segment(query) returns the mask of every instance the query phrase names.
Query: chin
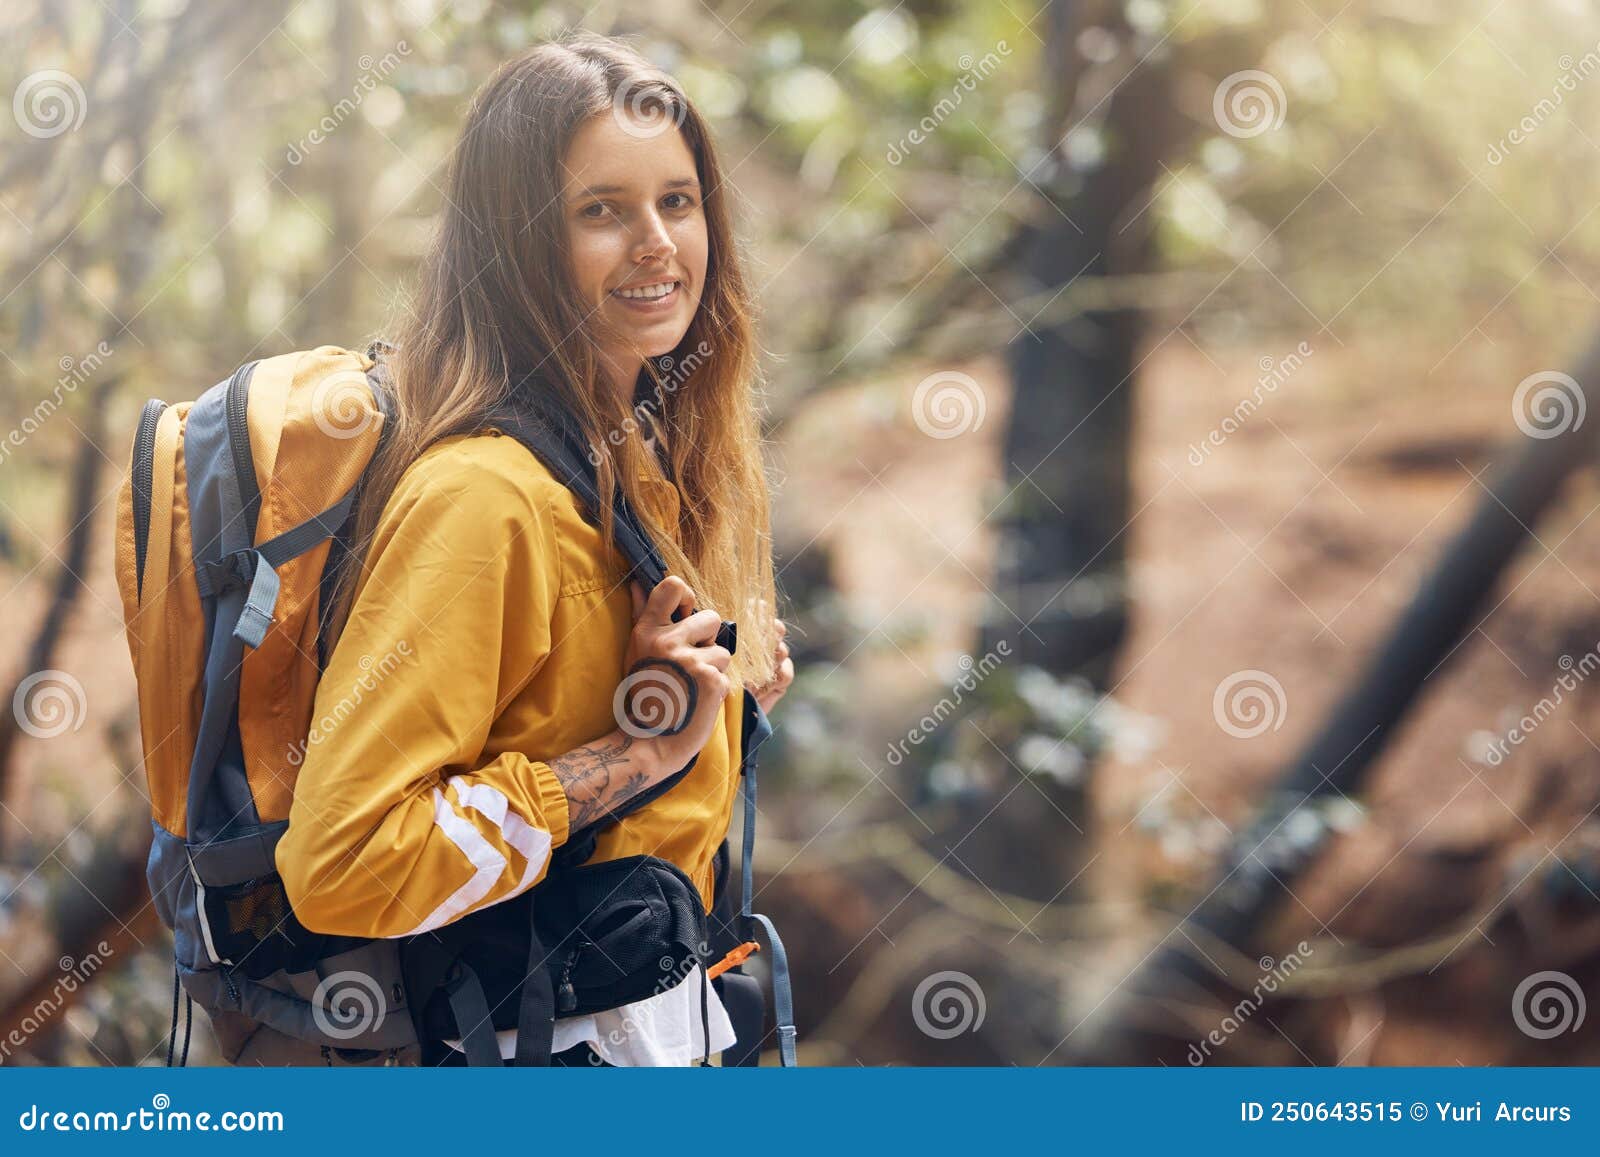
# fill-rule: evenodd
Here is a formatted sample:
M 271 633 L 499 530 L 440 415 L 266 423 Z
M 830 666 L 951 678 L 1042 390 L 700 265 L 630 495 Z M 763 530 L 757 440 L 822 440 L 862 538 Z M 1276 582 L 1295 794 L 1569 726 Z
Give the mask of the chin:
M 681 338 L 674 341 L 648 345 L 646 349 L 646 356 L 650 358 L 660 358 L 673 352 L 681 342 Z
M 649 335 L 638 344 L 645 357 L 656 358 L 669 354 L 676 349 L 688 332 L 687 326 L 674 334 L 667 336 Z

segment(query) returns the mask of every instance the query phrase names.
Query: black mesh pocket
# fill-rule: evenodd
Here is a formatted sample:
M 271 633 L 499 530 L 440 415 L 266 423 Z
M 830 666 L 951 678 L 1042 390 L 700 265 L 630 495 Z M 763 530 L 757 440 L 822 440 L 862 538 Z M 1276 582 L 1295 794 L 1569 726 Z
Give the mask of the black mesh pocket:
M 204 912 L 214 949 L 221 959 L 233 961 L 232 968 L 257 981 L 278 971 L 297 972 L 312 970 L 317 961 L 360 944 L 361 940 L 311 933 L 295 917 L 279 876 L 274 873 L 231 885 L 205 887 Z
M 538 888 L 534 912 L 542 943 L 550 955 L 558 1015 L 571 1015 L 607 1009 L 647 998 L 676 986 L 708 953 L 705 913 L 699 892 L 684 873 L 668 861 L 653 856 L 636 856 L 587 866 L 550 877 Z

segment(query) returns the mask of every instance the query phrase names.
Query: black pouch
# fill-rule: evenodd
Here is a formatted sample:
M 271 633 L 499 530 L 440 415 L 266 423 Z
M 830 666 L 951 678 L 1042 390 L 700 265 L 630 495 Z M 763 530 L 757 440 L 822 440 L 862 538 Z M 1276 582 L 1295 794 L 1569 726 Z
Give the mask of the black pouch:
M 555 991 L 557 1016 L 584 1014 L 647 999 L 681 984 L 695 964 L 708 965 L 709 948 L 706 915 L 699 892 L 684 872 L 669 861 L 646 854 L 575 868 L 548 879 L 537 891 L 533 920 L 548 956 Z
M 313 933 L 306 929 L 294 915 L 280 877 L 275 872 L 235 884 L 206 887 L 204 895 L 204 913 L 217 954 L 224 960 L 233 960 L 233 969 L 252 979 L 261 980 L 280 970 L 292 973 L 312 970 L 319 960 L 364 943 L 361 939 Z
M 555 992 L 557 1017 L 601 1011 L 648 998 L 682 983 L 695 963 L 708 964 L 706 913 L 698 890 L 678 866 L 657 857 L 642 855 L 584 866 L 559 868 L 529 892 L 412 939 L 402 950 L 408 993 L 421 1040 L 441 1040 L 460 1036 L 446 992 L 436 988 L 440 958 L 458 960 L 473 970 L 483 987 L 495 1030 L 516 1029 L 529 946 L 530 920 L 537 929 Z

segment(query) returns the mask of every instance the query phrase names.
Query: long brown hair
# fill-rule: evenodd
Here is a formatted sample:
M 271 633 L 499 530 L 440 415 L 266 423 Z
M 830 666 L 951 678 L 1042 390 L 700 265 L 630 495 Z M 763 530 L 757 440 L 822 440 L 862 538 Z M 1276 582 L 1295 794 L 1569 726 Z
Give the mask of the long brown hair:
M 441 219 L 390 363 L 397 411 L 380 452 L 368 469 L 353 538 L 353 560 L 364 560 L 384 506 L 401 477 L 425 450 L 444 437 L 478 431 L 514 389 L 549 391 L 576 419 L 596 452 L 605 533 L 609 542 L 611 497 L 618 486 L 647 524 L 671 573 L 681 575 L 696 593 L 698 605 L 739 621 L 740 643 L 729 678 L 759 686 L 772 678 L 776 632 L 769 501 L 754 398 L 758 377 L 753 307 L 735 244 L 722 168 L 705 123 L 674 80 L 620 40 L 574 31 L 525 51 L 504 64 L 475 94 L 451 160 Z M 696 161 L 710 246 L 699 309 L 676 351 L 646 362 L 650 415 L 661 428 L 679 495 L 681 550 L 639 503 L 638 473 L 661 471 L 641 440 L 640 415 L 604 386 L 595 344 L 582 334 L 589 310 L 573 289 L 562 208 L 562 160 L 573 137 L 588 118 L 612 112 L 624 101 L 632 112 L 672 118 Z M 330 626 L 335 639 L 349 612 L 363 566 L 349 566 L 334 596 Z

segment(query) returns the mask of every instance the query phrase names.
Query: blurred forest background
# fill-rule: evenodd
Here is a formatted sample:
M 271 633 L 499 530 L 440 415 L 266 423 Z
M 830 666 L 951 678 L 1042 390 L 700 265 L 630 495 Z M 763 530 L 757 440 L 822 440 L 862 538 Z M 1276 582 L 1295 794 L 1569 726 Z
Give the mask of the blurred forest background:
M 716 125 L 760 299 L 782 588 L 799 673 L 764 763 L 760 900 L 785 934 L 795 971 L 802 1062 L 821 1064 L 1551 1064 L 1600 1062 L 1600 865 L 1600 719 L 1588 677 L 1600 661 L 1600 522 L 1582 351 L 1600 313 L 1600 10 L 1583 0 L 612 0 L 591 5 L 514 0 L 8 0 L 0 15 L 0 314 L 0 670 L 13 710 L 0 713 L 0 1064 L 161 1064 L 171 1002 L 170 939 L 152 911 L 142 869 L 149 833 L 132 684 L 111 560 L 111 523 L 141 402 L 192 398 L 250 357 L 385 336 L 430 230 L 466 98 L 505 56 L 567 25 L 626 35 L 680 80 Z M 217 1060 L 201 1016 L 190 1063 Z

